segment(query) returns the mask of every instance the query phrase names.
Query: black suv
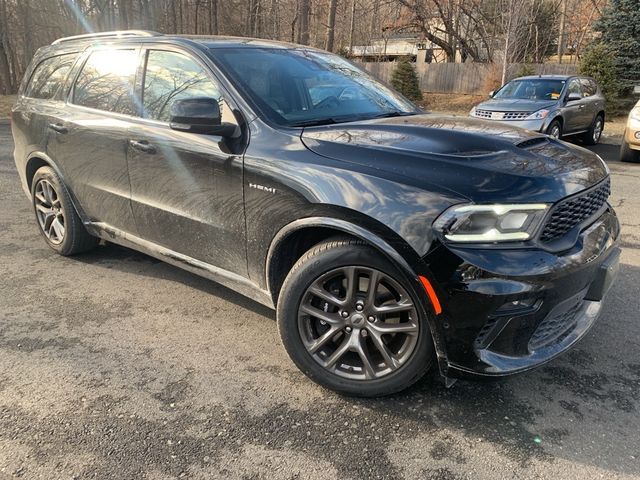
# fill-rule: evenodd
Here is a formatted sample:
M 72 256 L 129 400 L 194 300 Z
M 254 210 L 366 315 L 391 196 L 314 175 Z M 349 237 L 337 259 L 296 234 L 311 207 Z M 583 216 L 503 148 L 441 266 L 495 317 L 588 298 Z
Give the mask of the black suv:
M 574 344 L 592 326 L 617 270 L 619 223 L 607 200 L 610 190 L 609 170 L 597 155 L 539 134 L 481 120 L 428 114 L 339 56 L 302 46 L 242 38 L 165 36 L 151 32 L 120 32 L 62 39 L 38 52 L 22 84 L 12 117 L 16 165 L 46 243 L 63 256 L 94 248 L 100 239 L 130 247 L 212 279 L 277 309 L 278 327 L 286 350 L 301 370 L 318 383 L 344 393 L 364 396 L 390 394 L 416 382 L 435 362 L 447 380 L 464 375 L 499 376 L 539 366 Z

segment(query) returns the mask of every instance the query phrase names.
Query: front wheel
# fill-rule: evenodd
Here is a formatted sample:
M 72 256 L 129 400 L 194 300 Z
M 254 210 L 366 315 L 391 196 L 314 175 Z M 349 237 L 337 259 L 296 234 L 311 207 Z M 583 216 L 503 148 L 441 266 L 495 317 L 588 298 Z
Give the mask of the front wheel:
M 623 141 L 621 145 L 620 152 L 620 160 L 623 162 L 629 162 L 636 163 L 640 162 L 640 151 L 631 149 L 628 143 L 624 139 L 626 136 L 626 131 L 623 137 Z
M 555 139 L 560 139 L 562 135 L 562 125 L 560 121 L 558 120 L 553 120 L 549 126 L 546 131 L 547 135 Z
M 344 394 L 359 396 L 381 396 L 403 390 L 421 378 L 430 367 L 434 356 L 434 349 L 426 314 L 418 302 L 416 293 L 396 267 L 372 248 L 357 240 L 347 239 L 326 241 L 312 248 L 297 262 L 285 280 L 278 303 L 277 312 L 279 332 L 284 346 L 294 363 L 311 379 L 324 386 Z

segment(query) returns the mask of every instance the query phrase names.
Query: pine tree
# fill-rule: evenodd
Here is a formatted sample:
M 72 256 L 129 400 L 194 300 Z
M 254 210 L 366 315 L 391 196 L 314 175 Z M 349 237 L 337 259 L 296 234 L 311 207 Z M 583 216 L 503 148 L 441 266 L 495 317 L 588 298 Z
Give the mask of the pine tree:
M 411 63 L 406 60 L 401 60 L 393 72 L 391 79 L 391 83 L 393 87 L 409 99 L 416 101 L 422 100 L 422 93 L 419 84 L 417 75 L 415 70 Z
M 609 102 L 615 101 L 617 97 L 620 87 L 617 77 L 614 52 L 606 45 L 600 41 L 590 44 L 585 51 L 580 60 L 578 67 L 578 73 L 590 76 L 594 78 L 600 86 L 603 93 Z
M 617 78 L 620 84 L 620 96 L 626 96 L 630 94 L 634 85 L 640 84 L 640 0 L 610 0 L 601 17 L 593 27 L 602 34 L 600 41 L 615 53 L 614 61 Z

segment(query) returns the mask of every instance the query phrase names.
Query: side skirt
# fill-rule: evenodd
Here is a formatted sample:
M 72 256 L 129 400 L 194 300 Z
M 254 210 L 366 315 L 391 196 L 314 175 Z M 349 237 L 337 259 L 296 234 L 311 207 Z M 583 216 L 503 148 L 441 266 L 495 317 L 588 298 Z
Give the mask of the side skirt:
M 212 280 L 268 307 L 274 309 L 273 300 L 268 291 L 262 289 L 248 279 L 244 277 L 161 246 L 149 241 L 110 226 L 102 222 L 88 222 L 84 225 L 90 233 L 104 240 L 129 248 L 136 250 L 205 278 Z

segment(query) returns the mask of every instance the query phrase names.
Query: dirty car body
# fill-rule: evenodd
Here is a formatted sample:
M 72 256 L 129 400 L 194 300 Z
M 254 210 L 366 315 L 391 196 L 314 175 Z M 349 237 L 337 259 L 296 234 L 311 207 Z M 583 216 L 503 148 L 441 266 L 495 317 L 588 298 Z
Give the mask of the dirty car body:
M 389 89 L 385 96 L 395 109 L 359 114 L 369 98 L 349 83 L 346 95 L 334 96 L 330 88 L 316 88 L 314 96 L 327 92 L 325 99 L 294 94 L 314 82 L 310 72 L 303 79 L 280 72 L 259 72 L 260 56 L 297 56 L 304 68 L 317 69 L 320 87 L 341 73 L 321 71 L 320 65 L 335 65 L 359 81 L 364 91 L 376 82 L 337 57 L 305 47 L 256 40 L 218 37 L 196 39 L 145 34 L 68 40 L 40 50 L 24 82 L 13 115 L 16 165 L 25 191 L 31 199 L 37 169 L 49 165 L 64 183 L 83 226 L 91 235 L 139 250 L 228 286 L 280 312 L 293 267 L 310 248 L 329 239 L 353 238 L 392 265 L 396 280 L 416 302 L 412 315 L 423 316 L 439 369 L 448 378 L 471 375 L 498 376 L 526 370 L 542 364 L 573 345 L 593 325 L 617 268 L 619 223 L 608 201 L 610 182 L 607 166 L 594 153 L 535 133 L 487 121 L 425 114 Z M 216 86 L 224 129 L 198 134 L 163 113 L 152 119 L 145 111 L 154 108 L 150 65 L 158 51 L 181 55 L 172 72 L 185 68 L 184 58 L 197 65 Z M 120 65 L 132 62 L 127 74 L 134 100 L 120 112 L 76 104 L 84 67 L 95 52 L 127 51 Z M 58 89 L 45 100 L 29 96 L 29 79 L 43 61 L 62 54 L 71 55 Z M 360 374 L 357 366 L 333 367 L 332 374 L 366 388 L 367 380 L 383 378 L 381 367 Z M 357 314 L 346 313 L 347 331 L 363 331 Z M 194 102 L 209 92 L 200 85 Z M 359 393 L 344 383 L 338 390 Z M 309 103 L 293 108 L 293 102 Z

